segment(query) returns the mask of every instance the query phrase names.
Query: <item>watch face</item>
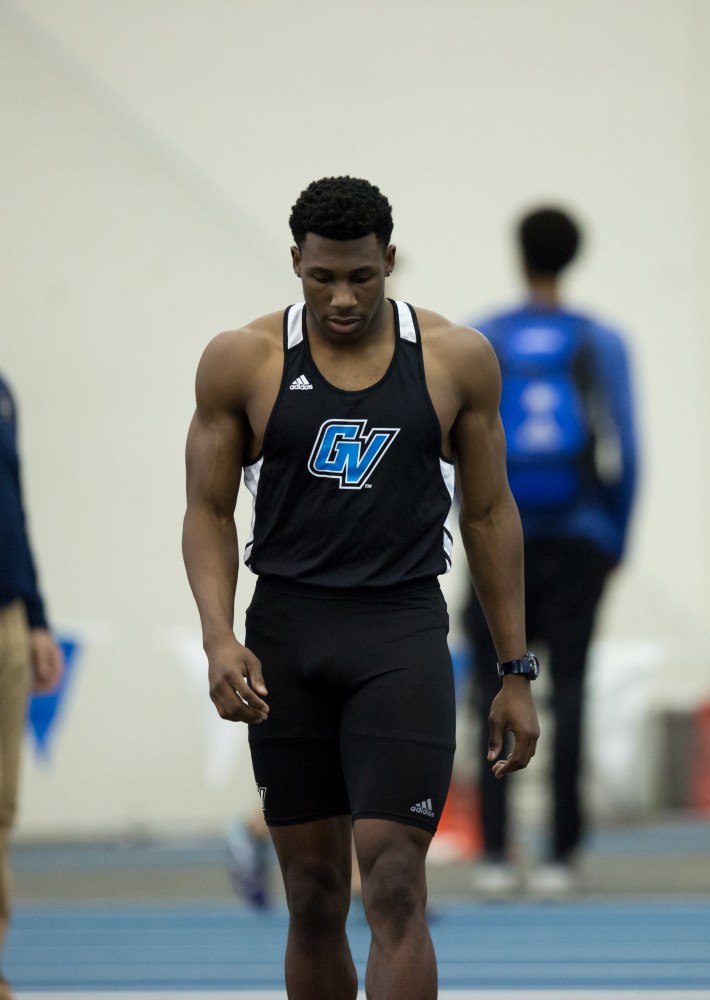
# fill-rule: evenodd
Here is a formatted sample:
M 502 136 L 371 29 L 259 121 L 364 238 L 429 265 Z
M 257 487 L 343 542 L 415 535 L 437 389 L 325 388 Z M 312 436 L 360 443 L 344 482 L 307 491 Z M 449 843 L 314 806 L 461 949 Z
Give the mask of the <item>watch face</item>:
M 539 674 L 539 662 L 534 654 L 526 654 L 525 661 L 527 662 L 529 675 L 532 679 L 537 678 Z

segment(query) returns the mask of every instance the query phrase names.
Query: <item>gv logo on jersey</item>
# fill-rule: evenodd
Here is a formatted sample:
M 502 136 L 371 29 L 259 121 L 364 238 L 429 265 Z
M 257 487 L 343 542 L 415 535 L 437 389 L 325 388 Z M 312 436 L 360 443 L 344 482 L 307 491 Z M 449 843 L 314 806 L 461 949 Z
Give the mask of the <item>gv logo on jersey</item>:
M 309 471 L 315 476 L 338 479 L 340 489 L 362 489 L 398 433 L 400 428 L 376 428 L 366 431 L 366 419 L 353 420 L 328 420 L 321 425 L 308 464 Z

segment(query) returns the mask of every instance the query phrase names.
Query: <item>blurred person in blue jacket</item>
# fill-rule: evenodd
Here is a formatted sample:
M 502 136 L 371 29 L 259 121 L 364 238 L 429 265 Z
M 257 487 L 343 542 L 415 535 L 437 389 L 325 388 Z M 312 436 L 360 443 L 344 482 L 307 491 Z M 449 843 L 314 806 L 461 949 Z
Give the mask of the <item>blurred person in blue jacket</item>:
M 16 813 L 22 740 L 26 717 L 28 698 L 31 692 L 43 693 L 51 690 L 60 682 L 63 666 L 62 652 L 49 630 L 28 535 L 22 496 L 15 402 L 7 384 L 0 375 L 0 954 L 5 939 L 10 917 L 9 841 Z M 13 993 L 0 971 L 0 1000 L 12 1000 Z
M 563 304 L 560 277 L 577 255 L 583 238 L 577 221 L 557 207 L 543 207 L 524 215 L 517 232 L 527 296 L 522 304 L 473 324 L 493 343 L 502 371 L 501 415 L 506 434 L 509 481 L 521 515 L 524 537 L 527 634 L 531 640 L 543 643 L 548 653 L 554 733 L 552 753 L 552 834 L 543 862 L 530 876 L 528 889 L 543 898 L 563 895 L 575 887 L 574 859 L 584 828 L 580 791 L 580 768 L 583 740 L 583 697 L 589 646 L 608 575 L 623 559 L 637 475 L 637 450 L 628 355 L 622 336 L 597 318 Z M 489 768 L 483 768 L 480 781 L 484 853 L 474 872 L 474 887 L 482 896 L 506 896 L 518 890 L 520 878 L 510 840 L 507 804 L 508 783 L 497 780 Z M 495 651 L 476 594 L 472 592 L 464 613 L 464 624 L 474 655 L 473 697 L 483 755 L 487 752 L 489 707 L 496 692 Z

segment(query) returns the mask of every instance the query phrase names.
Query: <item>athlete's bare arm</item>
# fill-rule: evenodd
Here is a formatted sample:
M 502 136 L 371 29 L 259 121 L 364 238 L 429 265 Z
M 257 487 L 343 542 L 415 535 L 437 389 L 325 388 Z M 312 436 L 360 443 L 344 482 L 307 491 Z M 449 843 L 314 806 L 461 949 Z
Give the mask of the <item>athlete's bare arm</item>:
M 270 316 L 247 329 L 221 334 L 208 345 L 200 361 L 196 381 L 196 408 L 188 434 L 186 453 L 187 481 L 187 504 L 183 532 L 183 554 L 188 576 L 201 618 L 204 646 L 209 662 L 210 695 L 222 718 L 250 723 L 264 721 L 269 709 L 263 698 L 267 693 L 258 659 L 236 639 L 233 631 L 234 605 L 239 559 L 234 513 L 243 465 L 257 453 L 276 390 L 272 388 L 278 367 L 278 329 Z
M 428 388 L 442 425 L 442 445 L 444 453 L 455 458 L 461 533 L 473 582 L 485 613 L 500 663 L 523 656 L 526 651 L 522 535 L 519 515 L 507 482 L 504 434 L 499 414 L 500 392 L 500 371 L 494 352 L 484 337 L 469 328 L 456 326 L 422 310 L 417 310 L 422 325 Z M 528 678 L 507 675 L 491 709 L 489 761 L 495 761 L 501 752 L 503 731 L 513 731 L 516 745 L 507 760 L 493 764 L 497 776 L 525 767 L 534 754 L 539 729 Z

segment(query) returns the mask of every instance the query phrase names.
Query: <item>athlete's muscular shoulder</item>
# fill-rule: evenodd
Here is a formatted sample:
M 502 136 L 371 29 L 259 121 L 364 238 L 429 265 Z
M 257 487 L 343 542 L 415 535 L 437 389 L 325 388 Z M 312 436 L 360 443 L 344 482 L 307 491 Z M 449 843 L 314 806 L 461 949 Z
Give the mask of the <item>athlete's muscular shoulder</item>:
M 196 420 L 203 426 L 221 426 L 227 434 L 239 439 L 243 460 L 252 460 L 260 451 L 265 427 L 277 396 L 283 367 L 283 349 L 282 345 L 283 311 L 259 318 L 242 328 L 218 334 L 206 347 L 199 364 L 196 380 Z
M 498 406 L 500 390 L 500 372 L 496 356 L 488 340 L 476 330 L 453 323 L 437 313 L 417 308 L 416 312 L 421 334 L 427 385 L 433 402 L 445 430 L 449 429 L 460 412 L 467 410 L 487 410 Z
M 268 391 L 275 378 L 278 383 L 282 364 L 282 335 L 283 313 L 279 312 L 260 317 L 242 328 L 220 333 L 210 341 L 204 351 L 198 367 L 196 383 L 197 405 L 204 413 L 219 412 L 245 413 L 258 395 Z

